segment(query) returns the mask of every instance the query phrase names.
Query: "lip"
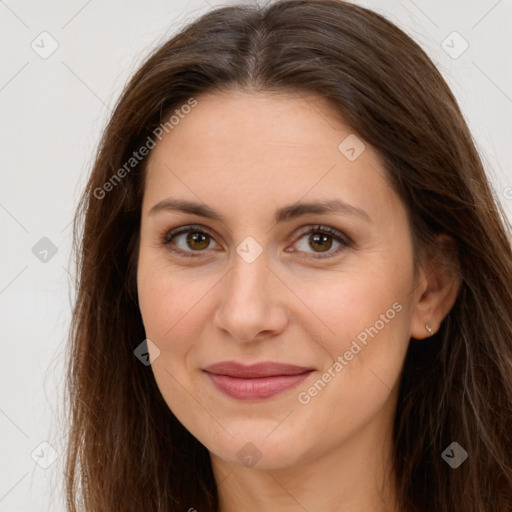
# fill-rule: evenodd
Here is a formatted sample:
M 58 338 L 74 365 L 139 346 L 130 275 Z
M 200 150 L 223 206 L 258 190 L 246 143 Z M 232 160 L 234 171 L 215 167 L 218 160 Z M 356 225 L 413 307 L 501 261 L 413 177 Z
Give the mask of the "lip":
M 250 365 L 245 365 L 231 361 L 226 361 L 211 365 L 203 369 L 214 385 L 218 390 L 231 397 L 240 400 L 259 400 L 272 397 L 294 387 L 306 378 L 314 370 L 313 368 L 273 362 L 262 362 Z

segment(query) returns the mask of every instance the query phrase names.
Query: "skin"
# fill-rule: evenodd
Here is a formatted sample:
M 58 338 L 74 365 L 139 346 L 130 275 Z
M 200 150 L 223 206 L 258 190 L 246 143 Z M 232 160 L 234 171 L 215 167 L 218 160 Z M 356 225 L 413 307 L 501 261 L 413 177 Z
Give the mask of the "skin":
M 427 339 L 426 321 L 435 333 L 456 299 L 459 284 L 445 267 L 427 262 L 414 274 L 412 238 L 406 209 L 389 183 L 377 153 L 369 146 L 352 162 L 337 147 L 352 132 L 334 114 L 322 97 L 232 91 L 199 96 L 197 106 L 163 137 L 149 157 L 142 209 L 138 271 L 138 294 L 146 335 L 160 351 L 152 350 L 154 376 L 166 402 L 183 425 L 210 451 L 222 511 L 393 511 L 396 484 L 391 464 L 392 430 L 401 372 L 410 338 Z M 248 364 L 267 360 L 314 368 L 313 372 L 295 388 L 268 399 L 245 402 L 224 395 L 215 388 L 201 368 L 228 359 Z M 353 357 L 306 405 L 297 398 L 309 389 L 344 354 L 362 331 L 375 324 L 395 303 L 402 307 Z M 309 214 L 276 225 L 273 212 L 280 207 L 320 199 L 337 199 L 363 210 L 370 219 L 345 213 Z M 152 207 L 168 197 L 203 202 L 223 216 L 223 222 L 188 213 L 165 211 L 150 213 Z M 161 241 L 170 230 L 197 223 L 209 234 L 204 242 L 186 242 L 186 233 L 173 238 L 174 246 L 201 256 L 188 258 L 174 253 Z M 308 226 L 329 226 L 352 238 L 353 244 L 344 246 L 329 236 L 326 251 L 312 241 Z M 264 251 L 249 264 L 235 250 L 250 235 Z M 260 460 L 253 466 L 237 455 L 243 447 Z

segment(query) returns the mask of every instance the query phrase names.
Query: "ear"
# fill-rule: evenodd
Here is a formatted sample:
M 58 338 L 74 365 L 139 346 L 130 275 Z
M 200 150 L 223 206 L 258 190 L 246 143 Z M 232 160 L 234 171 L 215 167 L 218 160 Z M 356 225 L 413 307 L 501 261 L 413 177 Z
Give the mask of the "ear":
M 430 334 L 425 325 L 426 323 L 435 334 L 439 329 L 443 320 L 454 305 L 460 288 L 461 282 L 459 269 L 460 267 L 457 246 L 453 239 L 445 234 L 436 234 L 434 247 L 429 251 L 429 255 L 420 269 L 416 286 L 411 318 L 410 337 L 417 339 L 429 338 Z

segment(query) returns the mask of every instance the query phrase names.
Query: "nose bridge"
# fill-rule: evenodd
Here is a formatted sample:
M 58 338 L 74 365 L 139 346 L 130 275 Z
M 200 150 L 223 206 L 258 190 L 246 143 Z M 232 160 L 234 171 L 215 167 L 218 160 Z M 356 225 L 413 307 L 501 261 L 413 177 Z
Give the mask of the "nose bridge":
M 264 253 L 252 261 L 246 260 L 237 254 L 233 258 L 232 269 L 225 282 L 224 297 L 226 304 L 233 301 L 233 305 L 240 304 L 244 304 L 252 309 L 260 309 L 269 306 L 269 297 L 267 297 L 268 284 L 268 275 L 267 260 Z

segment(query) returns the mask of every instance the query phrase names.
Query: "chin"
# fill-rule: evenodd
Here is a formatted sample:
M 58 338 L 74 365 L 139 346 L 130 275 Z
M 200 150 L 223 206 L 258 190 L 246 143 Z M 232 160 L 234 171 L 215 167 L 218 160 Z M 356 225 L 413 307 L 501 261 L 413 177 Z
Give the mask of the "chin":
M 233 450 L 232 444 L 220 450 L 210 451 L 223 461 L 252 469 L 271 470 L 283 469 L 292 467 L 298 464 L 301 459 L 301 453 L 297 452 L 297 443 L 290 444 L 290 446 L 281 446 L 277 452 L 274 445 L 268 447 L 269 443 L 249 442 L 241 439 L 240 443 L 235 443 L 240 445 L 239 449 Z
M 222 440 L 216 439 L 209 439 L 203 442 L 211 454 L 224 461 L 251 468 L 260 469 L 282 469 L 294 466 L 306 457 L 306 447 L 297 434 L 284 429 L 278 433 L 277 431 L 280 427 L 276 427 L 277 423 L 273 422 L 273 426 L 269 428 L 267 422 L 264 428 L 251 422 L 241 422 L 236 429 L 228 429 L 233 436 L 225 435 Z

